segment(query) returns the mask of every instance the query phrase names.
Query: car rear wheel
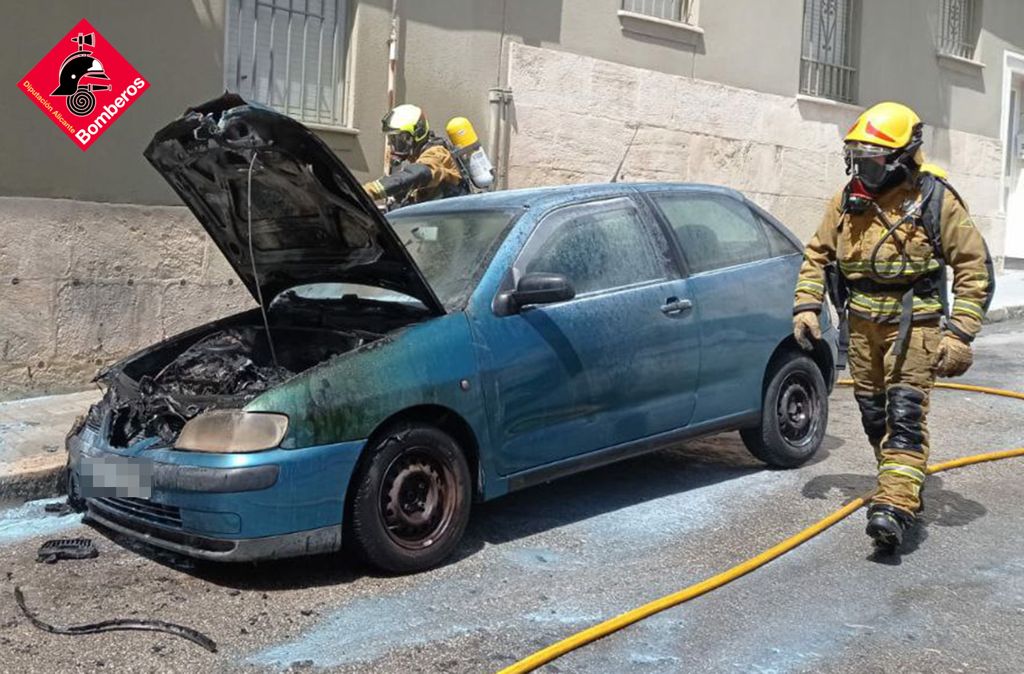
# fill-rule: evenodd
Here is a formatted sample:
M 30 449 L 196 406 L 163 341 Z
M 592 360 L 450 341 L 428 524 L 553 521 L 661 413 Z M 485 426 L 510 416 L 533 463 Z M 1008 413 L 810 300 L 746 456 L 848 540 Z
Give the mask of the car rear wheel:
M 828 398 L 826 385 L 820 369 L 810 357 L 796 352 L 779 359 L 772 368 L 764 396 L 761 422 L 759 426 L 741 430 L 741 437 L 748 450 L 757 458 L 773 467 L 790 468 L 800 466 L 811 458 L 818 450 L 824 437 L 828 416 Z
M 404 425 L 389 430 L 375 446 L 368 449 L 371 453 L 357 476 L 350 504 L 349 533 L 351 546 L 370 565 L 389 572 L 406 573 L 428 569 L 442 562 L 453 553 L 463 534 L 468 521 L 471 499 L 471 480 L 467 461 L 459 445 L 442 430 L 424 425 Z

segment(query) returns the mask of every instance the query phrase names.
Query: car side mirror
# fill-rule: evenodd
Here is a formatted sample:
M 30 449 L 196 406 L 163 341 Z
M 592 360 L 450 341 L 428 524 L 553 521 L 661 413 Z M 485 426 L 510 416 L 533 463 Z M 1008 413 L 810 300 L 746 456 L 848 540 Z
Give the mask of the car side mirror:
M 532 305 L 541 305 L 570 300 L 575 297 L 575 290 L 570 280 L 562 274 L 548 273 L 528 273 L 520 279 L 515 290 L 510 294 L 511 306 L 517 310 Z

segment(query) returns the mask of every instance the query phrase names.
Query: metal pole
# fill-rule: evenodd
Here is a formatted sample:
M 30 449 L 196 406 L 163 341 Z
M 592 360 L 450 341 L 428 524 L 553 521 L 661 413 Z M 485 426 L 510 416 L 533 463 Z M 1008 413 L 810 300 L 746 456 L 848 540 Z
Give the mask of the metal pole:
M 492 88 L 488 90 L 489 112 L 489 134 L 487 153 L 493 165 L 495 177 L 494 184 L 497 188 L 501 171 L 501 163 L 499 155 L 500 140 L 501 112 L 503 97 L 503 89 L 497 88 Z
M 300 87 L 299 114 L 300 118 L 305 118 L 307 106 L 306 105 L 307 96 L 306 91 L 306 64 L 308 56 L 307 30 L 309 14 L 309 0 L 304 0 L 303 23 L 302 56 L 302 61 Z
M 317 77 L 316 94 L 316 120 L 319 124 L 321 120 L 320 106 L 322 89 L 322 52 L 324 25 L 326 16 L 325 5 L 325 0 L 321 0 L 320 17 L 320 28 L 318 42 Z
M 392 7 L 390 31 L 387 43 L 388 47 L 387 99 L 387 111 L 392 110 L 396 104 L 396 78 L 398 55 L 399 17 L 398 13 L 399 7 L 399 0 L 392 0 Z M 391 169 L 391 153 L 389 145 L 385 137 L 384 146 L 384 175 L 390 175 Z
M 335 0 L 334 9 L 334 14 L 335 18 L 332 37 L 331 79 L 332 93 L 332 101 L 330 114 L 332 123 L 341 124 L 343 120 L 343 116 L 339 99 L 339 85 L 337 73 L 338 49 L 338 25 L 343 22 L 347 23 L 348 18 L 347 13 L 343 17 L 340 12 L 341 4 L 341 0 Z
M 236 72 L 235 89 L 237 93 L 241 93 L 241 73 L 242 47 L 241 43 L 242 39 L 241 22 L 244 0 L 239 1 L 235 27 L 236 40 L 238 45 L 238 54 L 236 62 Z
M 285 71 L 284 77 L 285 85 L 285 94 L 284 103 L 285 113 L 291 115 L 290 92 L 292 87 L 292 83 L 290 78 L 291 52 L 292 26 L 293 6 L 292 7 L 293 0 L 289 0 L 288 15 L 288 23 L 286 40 Z
M 257 81 L 257 65 L 258 61 L 257 50 L 258 22 L 258 0 L 254 0 L 254 20 L 252 46 L 252 72 L 250 86 L 251 95 L 255 98 L 258 96 Z
M 269 61 L 268 88 L 266 101 L 268 105 L 273 106 L 274 102 L 273 99 L 274 93 L 273 89 L 274 75 L 274 39 L 276 15 L 276 3 L 271 2 L 271 9 L 269 45 Z
M 500 186 L 503 190 L 508 188 L 508 173 L 510 149 L 511 105 L 513 98 L 511 89 L 504 89 L 502 92 L 501 117 L 500 152 L 502 159 L 499 173 L 501 177 L 501 182 Z

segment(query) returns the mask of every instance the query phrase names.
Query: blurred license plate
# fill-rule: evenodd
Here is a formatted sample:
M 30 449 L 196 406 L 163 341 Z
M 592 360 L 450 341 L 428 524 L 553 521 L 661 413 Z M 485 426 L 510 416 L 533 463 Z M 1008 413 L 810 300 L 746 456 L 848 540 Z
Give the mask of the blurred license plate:
M 111 456 L 103 456 L 93 457 L 82 454 L 79 467 L 79 483 L 81 494 L 84 498 L 150 498 L 152 489 L 153 464 L 152 460 Z

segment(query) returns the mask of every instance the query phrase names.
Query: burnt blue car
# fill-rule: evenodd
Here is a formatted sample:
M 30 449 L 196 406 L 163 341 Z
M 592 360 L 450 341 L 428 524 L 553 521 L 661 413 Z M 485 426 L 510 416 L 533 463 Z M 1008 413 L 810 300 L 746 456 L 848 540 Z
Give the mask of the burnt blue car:
M 731 189 L 693 184 L 604 184 L 508 191 L 453 199 L 400 209 L 384 218 L 336 156 L 304 126 L 275 112 L 226 96 L 190 111 L 157 134 L 145 154 L 191 209 L 261 307 L 190 330 L 140 352 L 101 373 L 105 395 L 69 435 L 71 497 L 105 527 L 187 555 L 218 560 L 254 560 L 350 549 L 383 570 L 412 571 L 438 564 L 453 552 L 466 526 L 471 503 L 708 434 L 737 429 L 750 452 L 771 466 L 796 467 L 816 453 L 824 434 L 836 352 L 835 329 L 823 315 L 824 338 L 811 353 L 799 350 L 791 335 L 791 297 L 801 256 L 798 241 L 770 215 Z

